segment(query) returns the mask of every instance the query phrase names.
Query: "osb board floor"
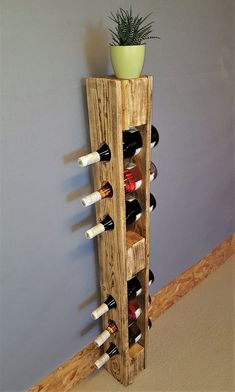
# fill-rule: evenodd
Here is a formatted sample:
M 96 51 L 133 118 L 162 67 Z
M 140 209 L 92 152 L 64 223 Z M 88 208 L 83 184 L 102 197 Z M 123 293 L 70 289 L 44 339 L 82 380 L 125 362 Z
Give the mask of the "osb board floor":
M 87 391 L 94 392 L 99 391 L 108 392 L 115 391 L 119 392 L 124 391 L 132 392 L 141 391 L 179 391 L 195 392 L 220 391 L 231 392 L 235 390 L 234 379 L 234 346 L 233 337 L 235 321 L 234 317 L 235 311 L 234 307 L 235 299 L 234 283 L 235 279 L 235 254 L 223 265 L 172 307 L 167 310 L 153 325 L 150 335 L 151 342 L 150 347 L 148 366 L 135 380 L 134 384 L 126 388 L 121 385 L 104 370 L 94 372 L 85 380 L 80 383 L 73 391 L 83 392 Z

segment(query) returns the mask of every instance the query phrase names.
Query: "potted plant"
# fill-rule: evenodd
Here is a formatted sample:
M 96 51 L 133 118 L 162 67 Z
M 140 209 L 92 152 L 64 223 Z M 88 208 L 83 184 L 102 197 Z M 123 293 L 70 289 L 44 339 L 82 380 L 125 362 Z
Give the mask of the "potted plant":
M 112 40 L 110 48 L 111 61 L 116 77 L 122 79 L 132 79 L 137 78 L 140 76 L 144 63 L 146 40 L 155 38 L 159 38 L 159 37 L 151 35 L 153 27 L 153 21 L 145 23 L 146 21 L 152 13 L 150 13 L 143 17 L 139 15 L 133 16 L 132 8 L 131 6 L 129 11 L 122 8 L 119 8 L 115 14 L 111 12 L 109 17 L 115 24 L 115 29 L 109 29 L 112 35 Z

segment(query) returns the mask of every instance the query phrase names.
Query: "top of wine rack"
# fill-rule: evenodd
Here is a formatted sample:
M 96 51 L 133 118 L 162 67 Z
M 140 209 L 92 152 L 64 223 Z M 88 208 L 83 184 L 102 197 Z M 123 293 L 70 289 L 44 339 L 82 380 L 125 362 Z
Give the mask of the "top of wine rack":
M 149 119 L 149 102 L 151 99 L 152 89 L 152 85 L 153 77 L 149 75 L 145 75 L 135 79 L 118 79 L 113 76 L 109 76 L 91 77 L 87 79 L 95 81 L 96 86 L 98 91 L 103 88 L 107 90 L 107 84 L 115 85 L 115 89 L 118 96 L 122 101 L 122 116 L 121 114 L 122 127 L 120 127 L 124 130 L 133 127 L 143 125 L 148 123 Z

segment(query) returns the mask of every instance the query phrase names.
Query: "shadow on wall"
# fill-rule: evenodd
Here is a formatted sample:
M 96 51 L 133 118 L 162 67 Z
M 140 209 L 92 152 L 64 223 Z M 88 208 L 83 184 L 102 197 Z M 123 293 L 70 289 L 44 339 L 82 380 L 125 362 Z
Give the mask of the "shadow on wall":
M 109 36 L 108 32 L 104 27 L 102 22 L 100 22 L 96 25 L 92 25 L 90 22 L 86 22 L 85 26 L 84 49 L 85 54 L 87 62 L 88 76 L 99 76 L 108 74 L 109 58 L 109 53 L 108 49 L 109 45 Z
M 106 75 L 109 67 L 108 32 L 104 29 L 102 21 L 94 26 L 89 21 L 84 24 L 85 31 L 83 39 L 84 45 L 84 50 L 87 66 L 87 73 L 86 77 Z M 83 121 L 84 127 L 85 145 L 78 149 L 64 155 L 63 160 L 65 164 L 72 163 L 76 164 L 77 157 L 88 153 L 90 149 L 89 128 L 88 114 L 86 92 L 86 78 L 82 78 L 78 89 L 78 93 L 81 97 L 80 115 Z M 78 172 L 77 176 L 64 180 L 63 188 L 67 193 L 66 198 L 67 202 L 71 202 L 91 192 L 92 190 L 92 177 L 91 170 Z M 71 233 L 75 233 L 80 230 L 84 230 L 84 227 L 95 224 L 94 219 L 94 210 L 90 208 L 87 215 L 87 210 L 80 210 L 78 214 L 69 218 L 65 223 L 65 230 L 69 228 Z M 68 255 L 68 260 L 76 262 L 83 259 L 87 254 L 93 254 L 97 277 L 98 275 L 98 257 L 96 248 L 94 242 L 88 242 L 85 239 L 84 242 L 78 245 L 75 249 L 71 249 Z M 97 290 L 86 299 L 82 303 L 78 305 L 78 311 L 81 311 L 99 298 L 99 286 L 97 281 Z M 93 321 L 89 321 L 78 333 L 80 337 L 84 335 L 98 324 Z

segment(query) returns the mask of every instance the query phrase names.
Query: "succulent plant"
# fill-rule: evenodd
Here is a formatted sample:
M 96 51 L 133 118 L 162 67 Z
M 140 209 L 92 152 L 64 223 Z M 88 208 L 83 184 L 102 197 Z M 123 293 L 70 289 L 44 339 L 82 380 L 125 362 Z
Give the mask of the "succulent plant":
M 116 25 L 115 30 L 109 29 L 112 35 L 112 41 L 111 45 L 116 46 L 122 46 L 139 45 L 144 44 L 146 40 L 161 37 L 155 36 L 151 36 L 154 21 L 143 24 L 152 13 L 152 12 L 143 17 L 139 15 L 133 16 L 131 5 L 129 11 L 122 8 L 118 9 L 115 14 L 111 11 L 109 17 Z

